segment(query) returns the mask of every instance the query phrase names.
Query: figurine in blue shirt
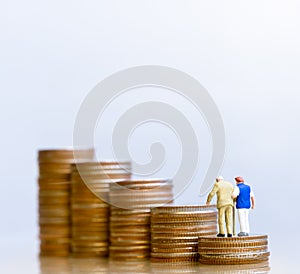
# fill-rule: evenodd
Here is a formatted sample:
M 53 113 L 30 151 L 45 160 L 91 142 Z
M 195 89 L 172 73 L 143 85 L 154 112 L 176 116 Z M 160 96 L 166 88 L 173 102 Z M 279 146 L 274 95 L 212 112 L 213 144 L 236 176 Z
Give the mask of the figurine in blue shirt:
M 255 204 L 255 198 L 251 186 L 247 185 L 242 177 L 236 177 L 235 180 L 236 181 L 236 185 L 232 194 L 232 198 L 235 199 L 236 197 L 236 205 L 240 226 L 240 232 L 237 236 L 249 236 L 250 231 L 249 222 L 249 212 L 250 208 L 254 210 Z

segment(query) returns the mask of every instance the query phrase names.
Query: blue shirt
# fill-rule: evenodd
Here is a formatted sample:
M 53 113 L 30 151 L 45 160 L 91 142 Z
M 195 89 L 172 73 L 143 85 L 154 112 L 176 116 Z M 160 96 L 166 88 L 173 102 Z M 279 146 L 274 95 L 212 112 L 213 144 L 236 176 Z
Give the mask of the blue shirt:
M 237 186 L 239 189 L 239 194 L 237 197 L 236 204 L 236 208 L 239 209 L 245 208 L 246 209 L 250 209 L 251 205 L 250 196 L 251 191 L 251 187 L 250 186 L 243 183 L 239 183 L 241 184 L 237 184 Z

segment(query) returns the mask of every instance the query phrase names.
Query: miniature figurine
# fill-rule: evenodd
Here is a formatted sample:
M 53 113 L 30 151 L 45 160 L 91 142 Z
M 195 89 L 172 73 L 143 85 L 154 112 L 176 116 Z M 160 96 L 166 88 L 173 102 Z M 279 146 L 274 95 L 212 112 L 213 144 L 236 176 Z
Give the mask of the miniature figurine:
M 236 185 L 232 194 L 232 198 L 235 199 L 236 197 L 236 206 L 238 214 L 238 217 L 240 225 L 240 232 L 237 236 L 249 236 L 250 231 L 249 222 L 249 212 L 250 208 L 254 209 L 255 205 L 255 201 L 254 194 L 251 187 L 245 183 L 244 179 L 241 177 L 237 177 L 235 178 L 236 182 Z
M 212 190 L 208 195 L 206 204 L 209 205 L 214 195 L 217 194 L 218 221 L 219 231 L 219 232 L 216 237 L 225 237 L 224 221 L 225 219 L 227 234 L 228 237 L 232 237 L 233 229 L 233 209 L 234 205 L 232 195 L 232 193 L 234 189 L 233 185 L 229 182 L 224 181 L 224 178 L 221 176 L 217 177 L 217 178 Z

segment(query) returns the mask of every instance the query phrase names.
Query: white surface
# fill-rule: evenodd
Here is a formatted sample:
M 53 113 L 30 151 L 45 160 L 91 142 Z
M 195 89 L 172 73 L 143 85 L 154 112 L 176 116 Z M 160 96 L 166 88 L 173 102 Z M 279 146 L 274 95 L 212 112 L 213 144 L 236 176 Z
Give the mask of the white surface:
M 85 96 L 100 80 L 118 70 L 137 65 L 146 64 L 165 65 L 183 70 L 198 79 L 209 91 L 220 109 L 225 123 L 227 140 L 227 152 L 222 174 L 227 180 L 233 180 L 234 176 L 241 175 L 252 185 L 257 201 L 256 208 L 250 215 L 251 231 L 269 233 L 274 273 L 294 273 L 291 267 L 300 254 L 298 244 L 298 199 L 300 188 L 297 176 L 299 167 L 299 117 L 300 89 L 299 74 L 300 68 L 299 1 L 240 1 L 236 0 L 222 1 L 130 1 L 76 1 L 25 1 L 5 0 L 0 2 L 0 82 L 1 98 L 0 102 L 1 154 L 1 193 L 0 258 L 5 258 L 5 265 L 14 269 L 16 273 L 34 273 L 38 271 L 36 261 L 32 260 L 37 255 L 37 223 L 36 152 L 38 148 L 71 146 L 72 142 L 72 131 L 77 110 Z M 179 203 L 197 203 L 201 173 L 187 190 L 179 198 Z M 132 150 L 132 155 L 142 161 L 146 156 Z

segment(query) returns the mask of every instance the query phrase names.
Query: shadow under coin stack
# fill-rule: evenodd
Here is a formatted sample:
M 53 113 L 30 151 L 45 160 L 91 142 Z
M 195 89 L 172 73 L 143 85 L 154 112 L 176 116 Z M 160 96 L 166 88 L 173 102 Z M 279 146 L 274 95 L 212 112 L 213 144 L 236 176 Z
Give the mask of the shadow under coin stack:
M 70 226 L 70 181 L 71 167 L 75 160 L 73 154 L 75 150 L 41 150 L 38 155 L 39 167 L 39 176 L 38 180 L 39 188 L 39 220 L 40 256 L 68 256 L 70 249 L 70 237 L 71 233 Z M 88 149 L 90 150 L 76 150 L 76 161 L 91 161 L 94 157 L 94 150 Z
M 129 179 L 131 175 L 130 171 L 131 167 L 130 162 L 91 162 L 87 163 L 81 163 L 73 166 L 71 185 L 71 208 L 72 230 L 72 244 L 71 242 L 73 256 L 80 257 L 108 256 L 109 234 L 109 217 L 110 207 L 106 202 L 108 199 L 109 186 L 112 181 L 123 179 Z
M 111 185 L 109 196 L 111 205 L 110 228 L 110 241 L 109 256 L 115 260 L 123 260 L 127 261 L 134 260 L 145 259 L 150 256 L 150 243 L 151 239 L 150 232 L 150 222 L 151 208 L 163 205 L 172 202 L 173 198 L 172 190 L 173 185 L 171 180 L 161 179 L 133 180 L 134 179 L 121 181 L 116 184 Z
M 216 235 L 217 231 L 217 211 L 215 206 L 164 206 L 166 207 L 153 208 L 151 211 L 151 262 L 193 262 L 198 261 L 198 236 L 209 236 Z
M 209 237 L 199 237 L 199 246 L 198 251 L 200 255 L 200 263 L 205 264 L 221 265 L 222 264 L 226 265 L 233 264 L 251 264 L 258 263 L 267 262 L 269 258 L 270 252 L 268 252 L 268 235 L 250 235 L 252 236 L 240 237 L 225 238 Z

